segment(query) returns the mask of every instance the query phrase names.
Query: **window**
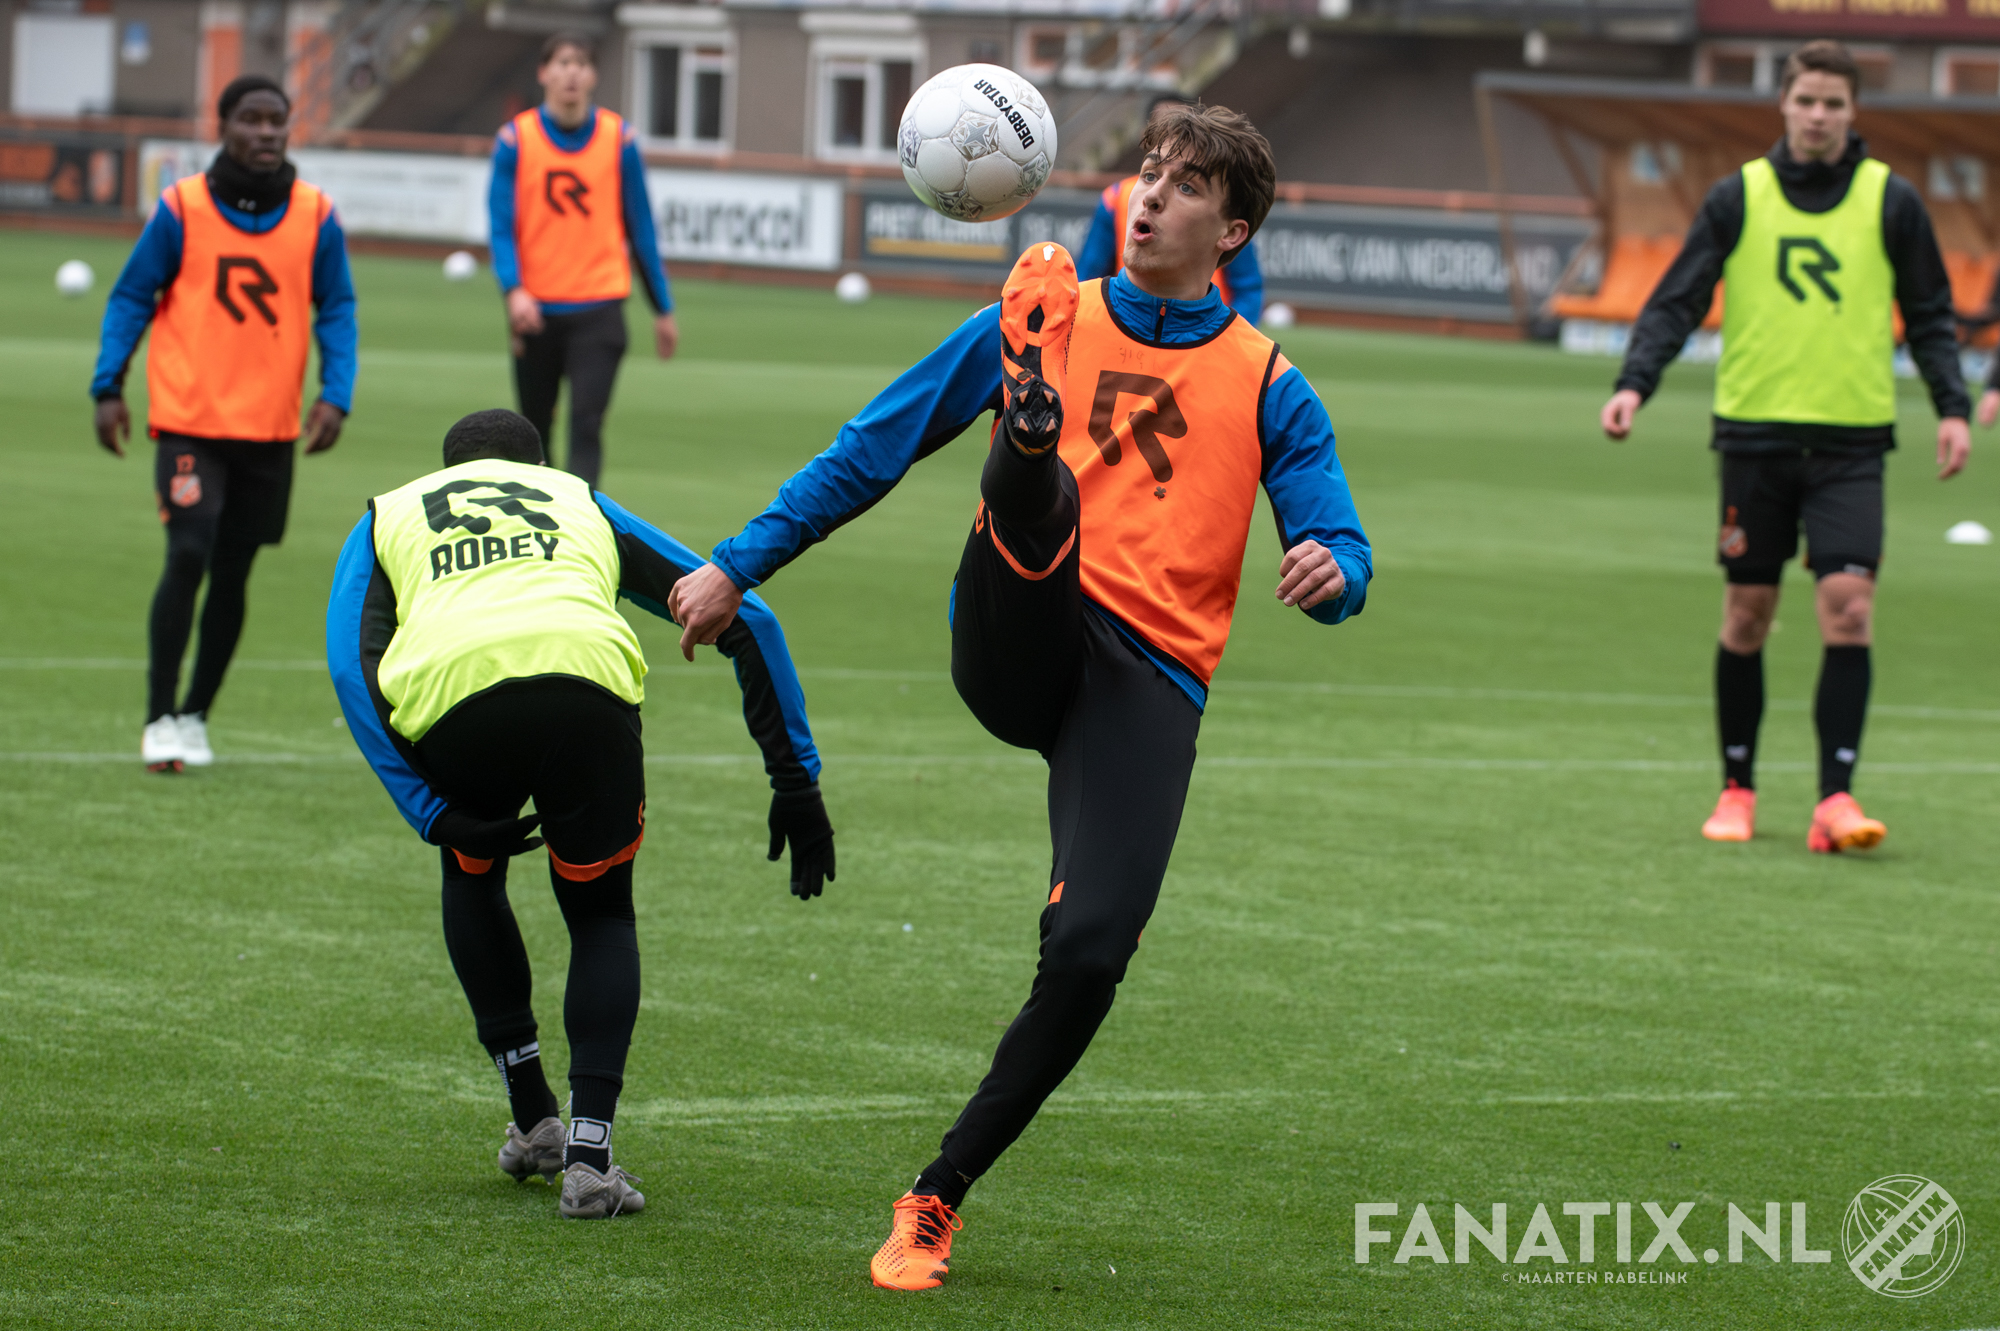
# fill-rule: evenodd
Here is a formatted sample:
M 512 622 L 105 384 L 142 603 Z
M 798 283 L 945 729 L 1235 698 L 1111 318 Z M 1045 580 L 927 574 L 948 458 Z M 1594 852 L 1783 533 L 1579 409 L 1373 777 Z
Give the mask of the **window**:
M 39 13 L 18 13 L 13 20 L 12 111 L 26 115 L 73 116 L 108 113 L 113 101 L 115 24 L 110 16 Z
M 669 150 L 705 152 L 724 151 L 728 148 L 728 85 L 732 70 L 731 53 L 724 33 L 710 33 L 646 42 L 643 33 L 635 34 L 632 95 L 634 119 L 648 145 Z
M 1032 74 L 1052 74 L 1064 64 L 1067 58 L 1068 31 L 1062 28 L 1030 29 L 1024 36 L 1022 46 L 1022 69 Z
M 1945 97 L 2000 97 L 2000 51 L 1988 49 L 1944 48 L 1937 53 L 1933 79 L 1935 95 Z
M 823 155 L 866 160 L 893 161 L 901 118 L 916 83 L 917 61 L 897 54 L 882 58 L 870 54 L 825 54 L 820 61 L 820 149 Z
M 679 138 L 680 71 L 682 50 L 679 46 L 662 46 L 649 49 L 650 75 L 650 103 L 647 133 L 649 137 L 667 139 Z

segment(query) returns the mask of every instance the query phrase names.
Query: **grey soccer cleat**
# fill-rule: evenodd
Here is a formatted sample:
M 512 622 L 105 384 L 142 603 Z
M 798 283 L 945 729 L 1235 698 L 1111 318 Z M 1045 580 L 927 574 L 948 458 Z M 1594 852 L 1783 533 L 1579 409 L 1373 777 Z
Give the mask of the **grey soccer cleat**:
M 603 1174 L 588 1165 L 570 1164 L 564 1172 L 559 1212 L 563 1217 L 580 1219 L 609 1218 L 622 1214 L 636 1214 L 644 1209 L 644 1196 L 629 1184 L 639 1180 L 614 1164 Z
M 521 1182 L 538 1173 L 550 1181 L 562 1172 L 566 1132 L 560 1117 L 550 1116 L 537 1123 L 532 1132 L 525 1134 L 512 1122 L 507 1123 L 505 1144 L 499 1150 L 497 1163 L 501 1171 Z

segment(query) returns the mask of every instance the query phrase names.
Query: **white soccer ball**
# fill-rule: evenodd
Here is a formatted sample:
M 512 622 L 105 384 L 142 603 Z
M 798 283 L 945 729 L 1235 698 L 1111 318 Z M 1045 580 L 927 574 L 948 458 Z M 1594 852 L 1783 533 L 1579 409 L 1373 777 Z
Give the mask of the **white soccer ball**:
M 1294 308 L 1283 302 L 1274 302 L 1264 309 L 1262 322 L 1265 327 L 1275 329 L 1285 329 L 1294 326 L 1296 319 Z
M 848 272 L 838 279 L 834 288 L 837 298 L 843 302 L 857 304 L 868 300 L 872 292 L 871 284 L 864 274 L 857 272 Z
M 1945 536 L 1946 542 L 1957 545 L 1990 545 L 1994 539 L 1992 531 L 1984 525 L 1974 520 L 1964 520 L 1955 524 L 1948 529 Z
M 443 262 L 443 275 L 447 281 L 460 282 L 473 278 L 478 273 L 478 262 L 475 256 L 468 251 L 460 250 L 449 254 Z
M 94 284 L 94 271 L 85 261 L 71 260 L 61 264 L 56 272 L 55 281 L 57 291 L 67 297 L 79 297 L 89 292 Z
M 968 222 L 1004 219 L 1027 205 L 1047 181 L 1057 153 L 1056 125 L 1045 100 L 1029 81 L 996 64 L 967 64 L 940 72 L 920 87 L 907 103 L 898 132 L 899 158 L 905 178 L 918 198 L 945 217 Z

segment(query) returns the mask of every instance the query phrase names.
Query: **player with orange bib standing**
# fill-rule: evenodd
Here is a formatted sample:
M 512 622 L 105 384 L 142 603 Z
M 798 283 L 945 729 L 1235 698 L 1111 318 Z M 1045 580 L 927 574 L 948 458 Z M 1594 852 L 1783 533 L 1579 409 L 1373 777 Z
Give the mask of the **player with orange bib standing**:
M 686 653 L 724 631 L 748 590 L 880 499 L 915 462 L 951 441 L 987 410 L 998 418 L 981 478 L 981 499 L 951 594 L 952 676 L 963 699 L 993 735 L 1046 758 L 1053 869 L 1038 889 L 1041 958 L 1025 1004 L 1000 1041 L 989 1072 L 909 1191 L 895 1203 L 891 1234 L 870 1265 L 875 1284 L 905 1290 L 932 1288 L 945 1278 L 961 1201 L 1075 1067 L 1107 1013 L 1159 895 L 1188 790 L 1202 710 L 1228 635 L 1259 485 L 1269 494 L 1281 537 L 1277 599 L 1328 625 L 1361 611 L 1373 565 L 1320 399 L 1274 344 L 1222 302 L 1211 281 L 1218 264 L 1252 237 L 1270 207 L 1276 180 L 1268 143 L 1245 118 L 1220 107 L 1175 106 L 1148 127 L 1120 274 L 1081 285 L 1062 246 L 1035 243 L 1014 266 L 998 305 L 979 312 L 869 404 L 743 531 L 716 546 L 709 564 L 677 582 L 671 603 Z
M 672 357 L 679 341 L 670 290 L 659 252 L 636 134 L 622 118 L 591 103 L 597 81 L 594 46 L 586 36 L 559 31 L 545 42 L 538 77 L 546 95 L 542 105 L 514 117 L 497 135 L 489 197 L 490 243 L 495 275 L 506 298 L 519 407 L 552 450 L 551 431 L 562 380 L 570 386 L 567 470 L 596 487 L 602 466 L 602 426 L 627 341 L 624 308 L 635 263 L 654 311 L 654 342 L 660 360 Z
M 290 105 L 282 87 L 264 76 L 246 75 L 230 83 L 218 100 L 223 147 L 206 173 L 181 180 L 166 189 L 107 302 L 93 387 L 97 439 L 120 458 L 132 424 L 122 393 L 127 368 L 147 330 L 148 432 L 156 439 L 156 497 L 167 537 L 166 565 L 150 611 L 148 705 L 141 756 L 150 771 L 173 772 L 214 761 L 205 721 L 242 632 L 250 571 L 258 547 L 280 541 L 286 525 L 310 342 L 318 340 L 322 389 L 304 423 L 307 454 L 334 447 L 351 406 L 357 359 L 355 300 L 340 224 L 326 195 L 301 180 L 286 159 Z M 203 578 L 207 579 L 198 646 L 187 693 L 175 701 Z
M 1124 238 L 1131 220 L 1131 202 L 1143 179 L 1135 173 L 1103 189 L 1077 260 L 1078 277 L 1083 280 L 1112 276 L 1124 266 Z M 1255 243 L 1245 243 L 1216 269 L 1213 282 L 1223 302 L 1254 325 L 1261 321 L 1264 303 L 1264 284 Z M 1154 98 L 1149 109 L 1148 122 L 1177 106 L 1195 104 L 1193 99 L 1179 93 L 1166 93 Z

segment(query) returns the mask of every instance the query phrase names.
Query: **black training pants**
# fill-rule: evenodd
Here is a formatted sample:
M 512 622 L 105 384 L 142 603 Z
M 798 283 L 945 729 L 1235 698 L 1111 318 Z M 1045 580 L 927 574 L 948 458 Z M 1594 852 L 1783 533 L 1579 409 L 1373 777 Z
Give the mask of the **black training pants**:
M 570 382 L 569 446 L 566 469 L 596 487 L 602 464 L 602 425 L 628 341 L 623 301 L 613 301 L 575 314 L 544 314 L 544 332 L 518 337 L 514 368 L 520 412 L 535 426 L 552 461 L 552 426 L 561 383 L 566 376 Z
M 551 880 L 572 940 L 564 1013 L 572 1083 L 582 1076 L 620 1085 L 640 1000 L 640 969 L 632 891 L 632 858 L 643 835 L 644 777 L 639 712 L 590 683 L 556 678 L 512 681 L 462 702 L 431 728 L 415 747 L 425 773 L 441 796 L 479 816 L 512 819 L 532 797 L 548 842 Z M 471 861 L 444 849 L 442 902 L 447 947 L 476 1019 L 479 1040 L 490 1050 L 520 1047 L 535 1039 L 530 963 L 506 894 L 507 861 Z
M 1053 856 L 1048 902 L 1040 916 L 1041 955 L 1029 997 L 1001 1040 L 989 1072 L 942 1143 L 943 1155 L 966 1180 L 978 1178 L 1019 1135 L 1080 1059 L 1108 1011 L 1157 898 L 1182 816 L 1201 715 L 1191 700 L 1081 595 L 1076 483 L 1053 449 L 1041 459 L 1022 458 L 1003 437 L 996 437 L 982 479 L 983 508 L 965 547 L 954 592 L 952 672 L 956 687 L 975 715 L 997 738 L 1041 752 L 1050 765 L 1048 797 Z
M 216 696 L 239 641 L 247 607 L 247 586 L 257 548 L 283 539 L 293 475 L 294 443 L 208 439 L 163 432 L 157 436 L 155 463 L 156 496 L 167 543 L 165 564 L 149 612 L 148 723 L 170 713 L 206 713 Z M 185 699 L 176 706 L 176 691 L 203 579 L 209 586 L 202 606 L 196 660 Z

